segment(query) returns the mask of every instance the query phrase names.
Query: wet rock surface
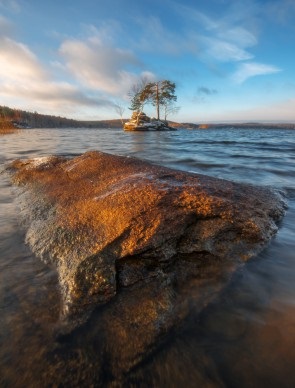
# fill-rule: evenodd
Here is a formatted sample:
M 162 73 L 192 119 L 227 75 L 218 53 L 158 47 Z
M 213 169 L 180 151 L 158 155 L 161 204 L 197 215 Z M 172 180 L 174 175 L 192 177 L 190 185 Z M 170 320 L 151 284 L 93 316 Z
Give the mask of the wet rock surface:
M 276 224 L 284 214 L 285 204 L 280 195 L 270 189 L 235 183 L 206 176 L 178 171 L 158 166 L 136 159 L 111 155 L 99 152 L 88 152 L 73 159 L 54 157 L 16 161 L 9 166 L 14 182 L 19 188 L 19 197 L 22 218 L 26 229 L 26 241 L 36 255 L 56 268 L 62 295 L 63 319 L 73 327 L 84 321 L 95 306 L 108 302 L 100 319 L 105 331 L 105 339 L 111 333 L 108 346 L 112 345 L 111 336 L 116 333 L 115 348 L 120 341 L 124 356 L 117 355 L 121 363 L 127 353 L 128 364 L 136 364 L 136 358 L 155 342 L 156 338 L 166 332 L 186 315 L 192 300 L 195 305 L 199 297 L 191 296 L 193 288 L 202 296 L 200 306 L 212 298 L 229 273 L 239 264 L 261 251 L 277 230 Z M 128 330 L 135 327 L 137 336 L 132 347 Z M 119 322 L 123 315 L 125 324 L 122 329 Z M 119 303 L 128 289 L 129 296 Z M 107 321 L 113 321 L 112 329 L 108 328 Z M 121 317 L 114 319 L 116 309 Z M 135 361 L 130 361 L 131 354 Z

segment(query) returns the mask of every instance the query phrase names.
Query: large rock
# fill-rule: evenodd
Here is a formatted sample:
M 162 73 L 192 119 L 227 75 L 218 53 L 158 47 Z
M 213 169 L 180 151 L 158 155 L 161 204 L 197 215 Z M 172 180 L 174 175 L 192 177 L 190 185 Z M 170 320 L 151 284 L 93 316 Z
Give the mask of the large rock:
M 90 311 L 95 305 L 107 302 L 122 288 L 162 276 L 167 282 L 167 274 L 177 270 L 178 276 L 184 278 L 177 263 L 186 261 L 198 263 L 194 270 L 200 272 L 211 260 L 216 265 L 228 262 L 233 267 L 258 253 L 267 243 L 277 230 L 276 223 L 283 217 L 285 205 L 279 193 L 266 188 L 236 183 L 201 175 L 183 172 L 154 165 L 137 159 L 111 155 L 99 152 L 88 152 L 71 160 L 59 157 L 51 157 L 28 160 L 17 160 L 9 166 L 15 184 L 19 185 L 22 214 L 27 229 L 26 240 L 36 255 L 57 268 L 62 294 L 64 315 L 85 318 L 85 313 Z

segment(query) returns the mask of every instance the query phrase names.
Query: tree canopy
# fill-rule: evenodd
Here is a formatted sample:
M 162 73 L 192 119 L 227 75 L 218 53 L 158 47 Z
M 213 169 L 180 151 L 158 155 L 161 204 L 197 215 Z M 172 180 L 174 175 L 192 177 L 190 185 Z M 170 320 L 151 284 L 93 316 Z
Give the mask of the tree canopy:
M 150 103 L 156 107 L 156 115 L 158 120 L 160 120 L 160 107 L 164 108 L 166 119 L 167 113 L 167 107 L 177 100 L 177 96 L 175 94 L 175 83 L 168 80 L 161 80 L 163 81 L 151 82 L 146 82 L 136 86 L 132 89 L 130 94 L 131 98 L 131 104 L 130 109 L 134 111 L 142 111 L 145 104 Z

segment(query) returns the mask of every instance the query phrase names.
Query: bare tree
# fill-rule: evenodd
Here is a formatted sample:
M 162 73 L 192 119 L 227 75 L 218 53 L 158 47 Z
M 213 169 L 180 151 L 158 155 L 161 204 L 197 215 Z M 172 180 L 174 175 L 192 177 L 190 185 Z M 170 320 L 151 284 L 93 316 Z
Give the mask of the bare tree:
M 173 101 L 166 101 L 163 105 L 164 109 L 164 113 L 165 121 L 167 120 L 168 115 L 173 115 L 178 113 L 180 109 L 180 107 L 175 105 Z
M 114 108 L 116 112 L 120 117 L 122 125 L 124 124 L 123 119 L 123 115 L 125 111 L 125 105 L 124 107 L 123 103 L 117 101 L 116 103 L 115 101 Z

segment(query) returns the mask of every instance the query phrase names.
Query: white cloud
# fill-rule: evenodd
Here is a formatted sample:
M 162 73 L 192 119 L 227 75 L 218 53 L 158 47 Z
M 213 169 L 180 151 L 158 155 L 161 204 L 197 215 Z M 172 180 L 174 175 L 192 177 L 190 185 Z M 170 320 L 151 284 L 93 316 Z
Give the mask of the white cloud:
M 231 77 L 236 83 L 241 84 L 251 77 L 268 74 L 272 74 L 281 71 L 278 67 L 268 64 L 258 63 L 254 61 L 254 55 L 250 49 L 258 44 L 258 17 L 261 16 L 262 8 L 257 2 L 251 0 L 247 1 L 234 1 L 224 8 L 224 12 L 217 17 L 213 18 L 193 7 L 184 6 L 179 3 L 174 3 L 188 26 L 190 21 L 194 23 L 194 27 L 190 27 L 192 32 L 186 38 L 187 41 L 194 41 L 198 48 L 197 55 L 206 63 L 210 70 L 215 65 L 214 69 L 219 66 L 219 62 L 240 62 L 238 69 Z M 294 0 L 282 0 L 284 7 L 284 11 L 293 9 Z
M 219 18 L 214 19 L 199 11 L 194 8 L 179 5 L 180 12 L 186 20 L 190 20 L 194 22 L 194 27 L 196 42 L 200 44 L 200 53 L 205 52 L 210 57 L 223 62 L 248 60 L 254 56 L 246 50 L 251 47 L 252 47 L 258 43 L 257 39 L 254 33 L 241 24 L 241 20 L 231 19 L 227 17 L 223 18 L 221 14 Z
M 55 109 L 59 112 L 61 108 L 65 108 L 71 105 L 76 106 L 112 106 L 111 102 L 105 98 L 98 98 L 90 97 L 81 92 L 74 86 L 65 82 L 57 82 L 52 79 L 49 74 L 43 67 L 36 56 L 27 46 L 8 37 L 2 36 L 0 39 L 0 93 L 1 101 L 4 103 L 16 100 L 23 106 L 35 104 L 42 107 L 48 111 Z
M 16 83 L 20 82 L 24 82 L 26 80 L 32 80 L 45 77 L 45 75 L 43 70 L 38 61 L 36 57 L 28 48 L 28 47 L 7 37 L 3 37 L 0 41 L 0 59 L 1 77 Z
M 247 60 L 253 58 L 253 55 L 248 52 L 247 51 L 228 41 L 225 41 L 213 38 L 203 38 L 203 42 L 205 42 L 207 47 L 206 51 L 209 55 L 218 60 L 224 62 L 236 61 L 240 61 Z
M 110 109 L 114 107 L 113 97 L 125 97 L 132 84 L 137 83 L 140 77 L 154 79 L 154 74 L 142 70 L 142 64 L 130 50 L 113 47 L 114 41 L 108 33 L 108 26 L 98 30 L 90 26 L 86 31 L 92 33 L 90 37 L 84 40 L 70 39 L 65 39 L 59 50 L 60 58 L 53 59 L 48 65 L 51 71 L 45 66 L 28 46 L 12 38 L 12 24 L 0 15 L 0 99 L 3 104 L 11 105 L 30 110 L 33 105 L 39 111 L 61 114 L 81 111 L 85 108 L 93 109 L 102 108 Z M 62 82 L 55 80 L 53 74 L 64 77 L 69 82 Z M 78 79 L 80 87 L 76 86 Z
M 260 75 L 264 75 L 276 73 L 282 71 L 278 67 L 270 65 L 259 63 L 251 62 L 247 62 L 249 63 L 244 63 L 240 64 L 238 70 L 233 74 L 232 79 L 233 79 L 235 83 L 241 84 L 247 80 L 248 79 L 252 77 Z
M 220 24 L 220 22 L 213 19 L 209 17 L 205 14 L 197 10 L 196 7 L 192 7 L 184 5 L 182 5 L 184 4 L 179 2 L 175 2 L 174 6 L 177 13 L 182 15 L 182 17 L 188 21 L 191 20 L 198 25 L 202 26 L 204 28 L 208 31 L 213 31 L 218 29 Z
M 228 26 L 226 29 L 222 29 L 218 32 L 217 36 L 221 39 L 231 42 L 239 46 L 244 48 L 248 47 L 252 47 L 258 43 L 256 36 L 251 32 L 242 27 L 239 26 L 235 27 Z
M 95 90 L 101 90 L 110 94 L 118 96 L 128 92 L 132 84 L 136 83 L 140 76 L 154 77 L 150 72 L 142 72 L 138 75 L 135 71 L 143 65 L 131 51 L 110 46 L 105 44 L 98 36 L 91 37 L 85 41 L 73 39 L 64 41 L 60 48 L 60 53 L 64 60 L 67 68 L 76 78 L 82 85 Z M 134 68 L 134 71 L 129 70 Z
M 160 19 L 155 17 L 150 17 L 143 20 L 137 20 L 141 29 L 135 45 L 132 45 L 138 49 L 154 53 L 159 51 L 161 55 L 165 54 L 172 55 L 178 55 L 182 53 L 192 53 L 206 62 L 212 62 L 212 59 L 219 62 L 243 61 L 253 58 L 253 55 L 247 50 L 257 44 L 257 38 L 253 33 L 240 25 L 230 24 L 226 23 L 220 19 L 215 20 L 195 9 L 177 4 L 179 12 L 185 22 L 184 31 L 172 30 L 165 28 Z

